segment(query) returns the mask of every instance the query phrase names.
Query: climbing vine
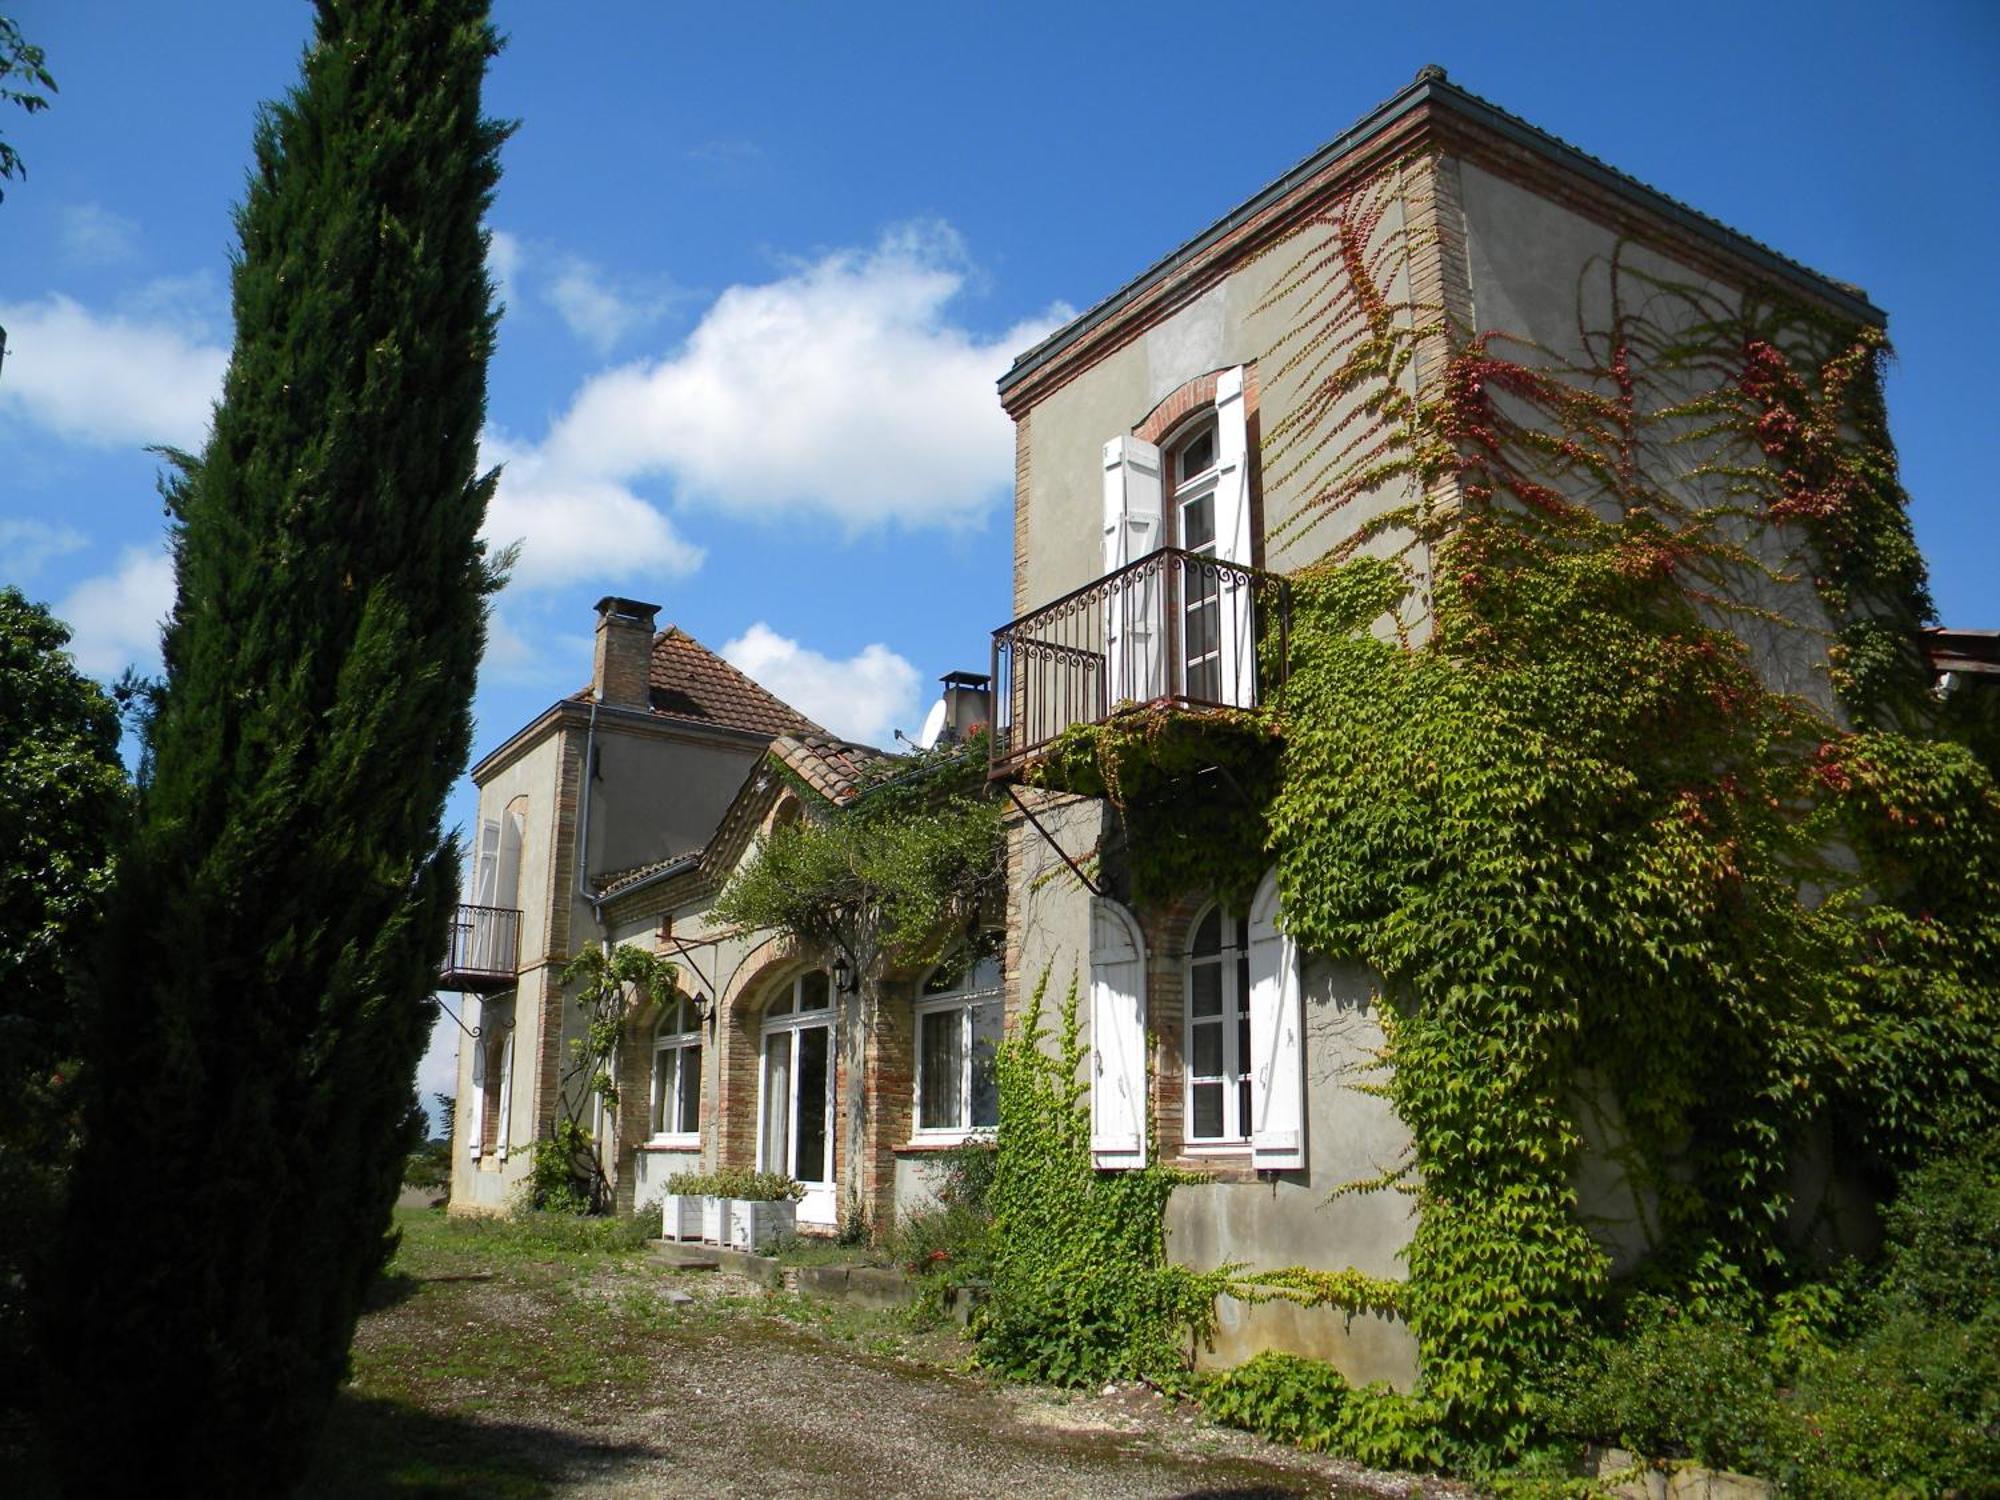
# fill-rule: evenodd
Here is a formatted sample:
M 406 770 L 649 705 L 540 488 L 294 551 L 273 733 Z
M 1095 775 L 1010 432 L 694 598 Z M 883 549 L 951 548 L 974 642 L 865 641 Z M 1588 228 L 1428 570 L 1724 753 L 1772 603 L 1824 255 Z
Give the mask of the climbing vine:
M 1215 1300 L 1228 1283 L 1228 1269 L 1199 1273 L 1166 1262 L 1163 1218 L 1167 1198 L 1190 1175 L 1159 1164 L 1154 1152 L 1143 1169 L 1099 1174 L 1092 1165 L 1085 1046 L 1080 1036 L 1078 985 L 1073 978 L 1057 1010 L 1053 1032 L 1045 1023 L 1046 970 L 1037 983 L 1022 1022 L 1000 1043 L 995 1060 L 1000 1106 L 993 1180 L 987 1196 L 993 1214 L 990 1295 L 972 1323 L 982 1363 L 1009 1375 L 1072 1386 L 1137 1376 L 1172 1385 L 1184 1377 L 1194 1348 L 1213 1328 Z
M 676 964 L 630 945 L 620 945 L 608 952 L 595 946 L 582 949 L 562 968 L 561 978 L 580 1014 L 581 1031 L 569 1039 L 569 1060 L 560 1087 L 558 1112 L 549 1137 L 537 1143 L 527 1188 L 532 1207 L 558 1212 L 603 1213 L 611 1206 L 612 1190 L 599 1146 L 586 1122 L 596 1100 L 614 1116 L 620 1094 L 612 1062 L 627 1017 L 635 1006 L 661 1006 L 673 996 L 679 975 Z
M 1004 844 L 998 803 L 986 794 L 987 740 L 982 733 L 962 743 L 880 762 L 860 794 L 843 807 L 832 807 L 808 793 L 823 813 L 773 829 L 717 900 L 716 911 L 726 921 L 784 932 L 813 950 L 844 954 L 862 976 L 870 976 L 883 955 L 908 963 L 930 962 L 978 928 L 998 894 L 1004 873 Z
M 1990 767 L 1945 731 L 1912 639 L 1929 606 L 1882 413 L 1882 337 L 1785 301 L 1646 276 L 1621 249 L 1585 273 L 1601 316 L 1579 322 L 1578 353 L 1454 325 L 1442 308 L 1397 299 L 1414 245 L 1383 209 L 1399 185 L 1391 173 L 1306 225 L 1267 305 L 1289 312 L 1264 381 L 1297 392 L 1264 434 L 1265 487 L 1293 496 L 1292 535 L 1330 527 L 1323 561 L 1293 576 L 1291 675 L 1275 708 L 1231 735 L 1278 748 L 1257 859 L 1275 858 L 1286 927 L 1309 951 L 1366 964 L 1381 978 L 1387 1093 L 1413 1141 L 1400 1181 L 1420 1208 L 1403 1284 L 1377 1286 L 1353 1273 L 1280 1273 L 1244 1293 L 1400 1312 L 1419 1341 L 1423 1380 L 1410 1406 L 1460 1439 L 1518 1451 L 1543 1420 L 1542 1382 L 1607 1303 L 1612 1261 L 1585 1218 L 1578 1185 L 1587 1116 L 1614 1121 L 1614 1148 L 1651 1220 L 1654 1280 L 1684 1290 L 1771 1285 L 1791 1274 L 1792 1170 L 1814 1132 L 1830 1132 L 1842 1168 L 1888 1184 L 1905 1167 L 2000 1123 L 2000 797 Z M 1039 772 L 1046 784 L 1101 790 L 1123 806 L 1139 898 L 1215 884 L 1209 865 L 1184 859 L 1148 799 L 1214 744 L 1130 717 L 1059 741 Z

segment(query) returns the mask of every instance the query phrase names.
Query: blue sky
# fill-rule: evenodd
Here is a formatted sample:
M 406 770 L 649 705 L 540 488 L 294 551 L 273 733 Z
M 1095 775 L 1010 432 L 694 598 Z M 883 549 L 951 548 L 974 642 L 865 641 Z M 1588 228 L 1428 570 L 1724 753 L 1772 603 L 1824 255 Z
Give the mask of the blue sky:
M 480 752 L 588 675 L 591 604 L 607 591 L 637 595 L 836 729 L 885 742 L 894 727 L 915 731 L 940 672 L 985 666 L 988 632 L 1009 616 L 1011 436 L 991 389 L 1011 355 L 1238 203 L 1435 61 L 1459 83 L 1832 277 L 1861 285 L 1891 317 L 1890 413 L 1941 618 L 1962 627 L 2000 627 L 1990 354 L 2000 343 L 1992 248 L 2000 241 L 2000 6 L 1982 3 L 1428 6 L 1115 4 L 735 5 L 499 0 L 495 20 L 511 40 L 489 79 L 489 112 L 520 120 L 490 221 L 508 309 L 492 371 L 487 452 L 509 463 L 495 533 L 526 546 L 499 613 L 478 699 Z M 10 332 L 0 391 L 0 578 L 52 603 L 76 626 L 78 660 L 104 674 L 157 661 L 155 624 L 169 593 L 149 442 L 198 446 L 228 342 L 227 263 L 255 107 L 293 81 L 310 7 L 250 0 L 185 7 L 105 0 L 0 0 L 47 56 L 62 91 L 47 114 L 0 119 L 31 174 L 0 201 L 0 321 Z

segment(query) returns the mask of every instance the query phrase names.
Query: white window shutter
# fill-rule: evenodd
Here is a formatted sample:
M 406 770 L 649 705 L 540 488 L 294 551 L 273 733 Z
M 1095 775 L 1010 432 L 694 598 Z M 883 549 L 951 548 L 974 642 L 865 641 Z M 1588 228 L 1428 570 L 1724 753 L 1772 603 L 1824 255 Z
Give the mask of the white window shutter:
M 1090 1058 L 1091 1145 L 1093 1165 L 1102 1169 L 1131 1169 L 1145 1166 L 1147 1141 L 1144 952 L 1142 936 L 1132 916 L 1115 902 L 1100 897 L 1092 900 Z
M 1303 1006 L 1297 950 L 1293 939 L 1278 929 L 1279 902 L 1274 871 L 1266 874 L 1253 900 L 1248 925 L 1250 982 L 1251 1063 L 1253 1072 L 1251 1137 L 1253 1165 L 1258 1170 L 1296 1171 L 1305 1169 Z
M 1249 455 L 1243 367 L 1237 366 L 1219 373 L 1216 395 L 1217 480 L 1214 500 L 1215 556 L 1221 561 L 1250 567 L 1253 559 L 1249 494 Z M 1247 708 L 1257 703 L 1257 672 L 1252 590 L 1226 575 L 1219 589 L 1220 696 L 1225 703 Z
M 470 1155 L 475 1158 L 481 1156 L 484 1113 L 485 1071 L 485 1049 L 477 1035 L 466 1039 L 472 1047 L 471 1079 L 472 1095 L 468 1135 Z M 474 1008 L 484 1009 L 480 1002 L 468 999 L 466 1006 L 467 1018 L 471 1023 L 470 1029 L 477 1033 L 483 1018 Z
M 519 883 L 523 836 L 522 818 L 511 810 L 505 817 L 500 829 L 494 899 L 491 904 L 511 908 L 520 907 Z
M 494 905 L 498 874 L 498 861 L 501 838 L 501 825 L 498 819 L 483 819 L 481 825 L 475 870 L 473 902 L 482 905 Z
M 511 1102 L 513 1078 L 514 1036 L 510 1030 L 503 1045 L 501 1075 L 498 1084 L 500 1091 L 497 1128 L 499 1138 L 497 1145 L 499 1159 L 504 1162 L 507 1158 L 511 1139 Z
M 1109 440 L 1104 449 L 1104 485 L 1103 570 L 1107 575 L 1154 552 L 1162 543 L 1161 453 L 1157 446 L 1127 435 Z M 1123 700 L 1147 702 L 1165 693 L 1159 632 L 1161 579 L 1150 570 L 1113 588 L 1106 599 L 1106 709 Z

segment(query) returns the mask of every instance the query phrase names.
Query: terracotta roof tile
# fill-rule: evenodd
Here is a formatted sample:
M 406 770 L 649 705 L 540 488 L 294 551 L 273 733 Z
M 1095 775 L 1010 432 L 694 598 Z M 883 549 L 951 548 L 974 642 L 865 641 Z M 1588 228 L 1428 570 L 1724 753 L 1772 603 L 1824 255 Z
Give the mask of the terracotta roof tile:
M 823 733 L 819 726 L 680 629 L 671 625 L 654 636 L 650 669 L 651 712 L 658 717 L 703 724 L 769 736 L 791 733 Z M 574 696 L 588 700 L 592 691 L 587 687 Z
M 620 870 L 599 873 L 591 877 L 591 887 L 601 900 L 675 866 L 688 863 L 698 858 L 704 849 L 696 849 Z
M 774 741 L 770 753 L 795 776 L 828 801 L 839 806 L 853 799 L 867 782 L 869 771 L 895 758 L 872 747 L 842 740 L 816 730 L 807 733 L 786 735 Z

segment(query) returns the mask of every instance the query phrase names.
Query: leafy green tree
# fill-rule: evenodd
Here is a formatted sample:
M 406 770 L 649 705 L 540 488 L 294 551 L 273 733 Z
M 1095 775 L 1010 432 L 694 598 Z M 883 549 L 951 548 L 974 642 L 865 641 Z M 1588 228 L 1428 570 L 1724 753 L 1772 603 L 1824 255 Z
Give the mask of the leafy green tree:
M 64 650 L 70 633 L 44 609 L 10 586 L 0 590 L 0 861 L 0 1199 L 8 1208 L 0 1217 L 0 1407 L 20 1406 L 33 1382 L 26 1295 L 37 1252 L 52 1231 L 74 1139 L 77 1060 L 82 1041 L 82 974 L 94 952 L 112 869 L 112 855 L 128 814 L 129 786 L 118 756 L 119 721 L 109 696 L 78 672 Z
M 236 342 L 210 439 L 199 457 L 180 455 L 167 490 L 179 595 L 164 638 L 165 681 L 149 724 L 139 826 L 121 868 L 110 928 L 84 1140 L 61 1254 L 66 1281 L 53 1313 L 50 1437 L 75 1492 L 274 1493 L 297 1479 L 342 1374 L 365 1291 L 391 1248 L 390 1214 L 413 1134 L 414 1073 L 433 1019 L 430 995 L 456 889 L 457 843 L 441 831 L 444 801 L 470 747 L 470 700 L 497 566 L 477 538 L 495 478 L 475 468 L 495 322 L 482 227 L 507 129 L 480 116 L 483 70 L 498 46 L 483 0 L 320 0 L 299 86 L 260 116 L 232 283 Z
M 12 103 L 31 115 L 49 107 L 48 97 L 37 90 L 58 91 L 56 83 L 45 67 L 45 55 L 42 49 L 26 41 L 11 18 L 0 16 L 0 103 Z M 26 170 L 14 146 L 0 138 L 0 179 L 25 178 Z

